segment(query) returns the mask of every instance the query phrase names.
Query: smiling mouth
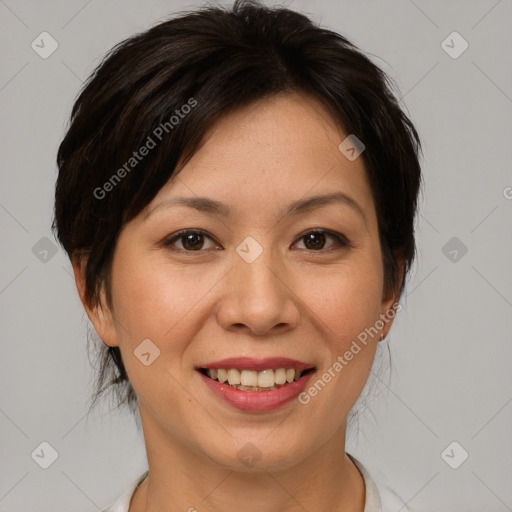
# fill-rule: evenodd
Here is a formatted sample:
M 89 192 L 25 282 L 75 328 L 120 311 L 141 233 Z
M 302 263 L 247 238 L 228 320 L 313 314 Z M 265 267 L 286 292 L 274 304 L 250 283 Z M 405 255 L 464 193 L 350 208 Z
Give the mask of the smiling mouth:
M 218 368 L 214 369 L 206 368 L 199 368 L 198 371 L 213 380 L 238 390 L 245 391 L 270 391 L 278 389 L 298 380 L 315 371 L 314 367 L 303 370 L 297 370 L 293 368 L 282 368 L 268 369 L 260 371 L 232 368 Z

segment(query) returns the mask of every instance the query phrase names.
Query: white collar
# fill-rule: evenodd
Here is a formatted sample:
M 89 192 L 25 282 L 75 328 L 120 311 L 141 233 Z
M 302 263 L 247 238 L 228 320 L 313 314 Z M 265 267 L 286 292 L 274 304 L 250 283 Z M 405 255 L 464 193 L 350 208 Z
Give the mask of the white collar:
M 365 505 L 364 512 L 382 512 L 382 506 L 379 492 L 376 485 L 362 463 L 349 454 L 347 454 L 354 463 L 364 479 L 365 487 Z M 148 471 L 146 471 L 131 484 L 119 498 L 116 502 L 102 512 L 128 512 L 131 500 L 136 489 L 148 475 Z

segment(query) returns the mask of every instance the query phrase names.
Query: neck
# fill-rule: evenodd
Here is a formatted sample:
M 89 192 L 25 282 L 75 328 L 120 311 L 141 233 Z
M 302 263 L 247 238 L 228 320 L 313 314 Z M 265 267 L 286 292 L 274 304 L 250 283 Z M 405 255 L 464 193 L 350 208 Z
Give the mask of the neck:
M 138 488 L 133 497 L 129 512 L 148 512 L 156 510 L 167 512 L 187 511 L 216 512 L 237 512 L 241 509 L 247 512 L 303 512 L 307 510 L 321 510 L 327 512 L 364 512 L 365 490 L 363 478 L 351 460 L 345 453 L 345 425 L 329 440 L 298 463 L 285 469 L 266 468 L 261 470 L 240 471 L 227 468 L 170 438 L 169 434 L 161 430 L 149 413 L 141 407 L 141 418 L 144 431 L 150 474 Z

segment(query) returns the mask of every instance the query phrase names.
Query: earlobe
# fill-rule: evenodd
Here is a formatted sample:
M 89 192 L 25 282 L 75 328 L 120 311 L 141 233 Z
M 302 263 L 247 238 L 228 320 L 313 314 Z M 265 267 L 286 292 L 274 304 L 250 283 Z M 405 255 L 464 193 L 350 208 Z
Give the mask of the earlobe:
M 381 305 L 381 319 L 384 319 L 384 324 L 379 341 L 381 341 L 386 338 L 391 328 L 392 324 L 397 312 L 400 311 L 401 307 L 398 302 L 399 300 L 401 283 L 404 275 L 404 260 L 402 256 L 397 258 L 398 268 L 398 274 L 395 288 L 384 290 Z
M 86 291 L 85 272 L 87 261 L 87 255 L 77 254 L 72 256 L 72 265 L 78 294 L 89 319 L 93 325 L 96 332 L 102 341 L 109 346 L 118 346 L 117 335 L 115 328 L 113 317 L 106 304 L 103 289 L 102 292 L 102 305 L 98 304 L 90 305 L 86 299 Z
M 80 300 L 85 308 L 85 268 L 87 260 L 87 257 L 82 255 L 74 254 L 71 259 L 75 282 Z
M 395 317 L 398 311 L 400 311 L 401 307 L 398 303 L 398 301 L 393 297 L 383 302 L 379 321 L 381 329 L 379 340 L 379 342 L 384 340 L 388 335 L 393 323 Z

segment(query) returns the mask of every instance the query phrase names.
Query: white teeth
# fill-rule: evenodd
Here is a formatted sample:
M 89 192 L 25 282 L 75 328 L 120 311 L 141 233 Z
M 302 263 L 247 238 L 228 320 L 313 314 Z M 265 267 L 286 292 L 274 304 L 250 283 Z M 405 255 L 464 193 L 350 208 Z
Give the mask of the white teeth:
M 281 386 L 299 379 L 303 372 L 292 368 L 287 369 L 283 368 L 272 369 L 268 369 L 261 371 L 249 370 L 245 369 L 241 370 L 234 368 L 226 369 L 221 368 L 217 369 L 207 369 L 207 375 L 214 380 L 218 380 L 221 383 L 227 383 L 231 386 L 241 390 L 254 391 L 270 390 L 277 389 Z
M 257 386 L 258 384 L 258 373 L 257 371 L 247 370 L 243 369 L 241 373 L 241 384 L 244 386 Z
M 240 376 L 240 372 L 236 369 L 229 369 L 227 373 L 228 373 L 228 381 L 230 385 L 237 385 L 241 383 Z
M 271 369 L 267 370 L 265 370 L 258 372 L 258 387 L 261 387 L 268 388 L 273 386 L 275 382 L 274 379 L 274 371 Z
M 280 368 L 275 371 L 274 375 L 275 383 L 279 385 L 285 384 L 286 380 L 286 371 L 284 368 Z

